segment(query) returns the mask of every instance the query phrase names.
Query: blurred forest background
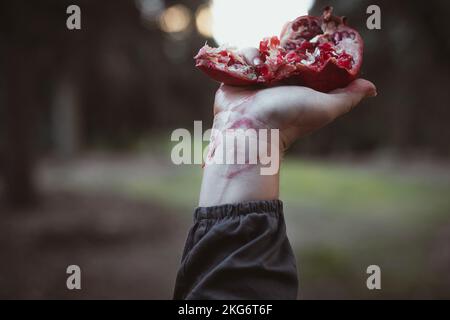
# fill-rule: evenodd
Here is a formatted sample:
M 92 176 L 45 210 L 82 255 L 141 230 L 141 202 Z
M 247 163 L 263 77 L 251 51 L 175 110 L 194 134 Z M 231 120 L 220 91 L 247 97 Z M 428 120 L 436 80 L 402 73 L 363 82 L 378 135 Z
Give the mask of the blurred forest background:
M 214 93 L 218 85 L 196 70 L 192 58 L 205 41 L 215 42 L 197 30 L 200 11 L 206 17 L 207 0 L 66 1 L 62 0 L 16 1 L 0 1 L 0 298 L 170 298 L 184 242 L 197 201 L 201 172 L 198 166 L 174 166 L 170 159 L 170 132 L 176 128 L 193 128 L 193 120 L 202 120 L 210 126 Z M 379 95 L 328 127 L 296 144 L 286 160 L 282 173 L 282 198 L 285 202 L 288 232 L 298 258 L 301 287 L 300 298 L 450 298 L 450 127 L 447 122 L 450 117 L 450 30 L 446 21 L 450 10 L 450 1 L 324 1 L 314 2 L 311 12 L 318 16 L 325 5 L 333 5 L 337 14 L 348 16 L 350 24 L 360 31 L 365 41 L 363 76 L 377 84 Z M 74 293 L 66 289 L 66 267 L 75 263 L 82 268 L 82 290 Z M 373 263 L 382 268 L 382 290 L 374 292 L 366 289 L 366 268 Z M 66 27 L 66 8 L 72 4 L 80 5 L 82 14 L 82 30 L 69 32 Z M 366 29 L 366 9 L 372 3 L 381 7 L 382 30 Z M 258 20 L 257 7 L 250 17 Z

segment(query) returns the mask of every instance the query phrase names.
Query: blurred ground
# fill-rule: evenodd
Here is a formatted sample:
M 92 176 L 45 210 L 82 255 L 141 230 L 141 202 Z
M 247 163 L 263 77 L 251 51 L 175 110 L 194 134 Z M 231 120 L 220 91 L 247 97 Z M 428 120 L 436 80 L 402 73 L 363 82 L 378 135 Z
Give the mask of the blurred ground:
M 44 196 L 38 208 L 14 213 L 4 218 L 0 228 L 0 299 L 23 298 L 39 299 L 46 298 L 97 298 L 101 299 L 132 298 L 159 299 L 171 297 L 176 268 L 179 262 L 184 236 L 188 223 L 177 217 L 173 211 L 146 202 L 131 200 L 115 195 L 92 194 L 73 192 L 58 192 L 51 195 Z M 72 264 L 80 265 L 82 272 L 82 290 L 70 292 L 65 287 L 66 278 L 65 269 Z
M 44 196 L 36 209 L 2 213 L 0 228 L 0 298 L 170 298 L 185 238 L 192 219 L 192 210 L 197 201 L 201 172 L 198 166 L 175 167 L 167 164 L 167 159 L 144 152 L 123 155 L 93 153 L 70 161 L 46 160 L 40 166 L 38 179 Z M 450 169 L 443 164 L 408 161 L 402 163 L 377 160 L 352 162 L 344 161 L 329 162 L 287 159 L 282 172 L 282 198 L 285 203 L 288 232 L 299 263 L 302 298 L 450 298 L 450 279 L 448 272 L 450 265 Z M 82 292 L 70 292 L 65 289 L 65 268 L 71 264 L 78 264 L 82 269 Z M 382 268 L 382 291 L 370 292 L 365 288 L 366 268 L 373 263 Z

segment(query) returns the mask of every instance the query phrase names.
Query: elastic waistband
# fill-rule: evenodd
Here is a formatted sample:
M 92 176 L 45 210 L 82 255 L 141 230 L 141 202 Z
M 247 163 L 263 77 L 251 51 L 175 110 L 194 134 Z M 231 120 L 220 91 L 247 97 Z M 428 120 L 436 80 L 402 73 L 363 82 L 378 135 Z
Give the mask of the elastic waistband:
M 241 216 L 252 213 L 272 213 L 281 214 L 283 211 L 283 205 L 282 201 L 278 200 L 268 200 L 264 201 L 258 201 L 246 202 L 235 204 L 227 204 L 218 206 L 206 207 L 197 207 L 194 214 L 194 218 L 196 221 L 206 219 L 217 219 Z

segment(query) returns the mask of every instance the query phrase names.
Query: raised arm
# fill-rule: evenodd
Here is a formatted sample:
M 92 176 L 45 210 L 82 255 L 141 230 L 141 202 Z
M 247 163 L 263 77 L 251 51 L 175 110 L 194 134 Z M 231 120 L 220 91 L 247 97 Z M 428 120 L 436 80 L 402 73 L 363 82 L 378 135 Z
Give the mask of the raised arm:
M 343 88 L 326 94 L 303 87 L 277 87 L 259 90 L 255 89 L 221 86 L 216 95 L 214 109 L 214 126 L 203 178 L 199 204 L 194 217 L 194 225 L 189 233 L 176 283 L 174 297 L 178 299 L 296 299 L 298 287 L 296 261 L 287 237 L 282 205 L 279 199 L 279 164 L 285 151 L 296 139 L 324 126 L 357 106 L 362 99 L 376 95 L 376 88 L 371 82 L 360 79 Z M 251 145 L 270 150 L 271 163 L 264 162 L 259 151 L 256 163 L 251 160 Z M 229 144 L 226 133 L 231 132 L 233 140 L 243 135 L 250 141 L 239 148 L 237 143 Z M 270 130 L 267 135 L 247 135 L 245 129 Z M 239 155 L 244 161 L 236 164 Z M 226 158 L 235 160 L 228 163 Z

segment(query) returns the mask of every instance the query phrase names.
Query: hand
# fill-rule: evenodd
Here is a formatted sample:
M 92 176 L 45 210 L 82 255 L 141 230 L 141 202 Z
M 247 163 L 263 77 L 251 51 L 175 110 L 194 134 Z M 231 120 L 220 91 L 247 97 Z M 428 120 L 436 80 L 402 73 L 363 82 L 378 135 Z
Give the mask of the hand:
M 345 88 L 336 90 L 329 93 L 322 93 L 305 87 L 293 86 L 286 86 L 263 89 L 259 90 L 242 87 L 232 87 L 223 85 L 217 90 L 214 108 L 216 128 L 221 129 L 226 128 L 244 117 L 257 123 L 263 127 L 280 129 L 281 146 L 284 152 L 296 139 L 305 135 L 330 123 L 340 116 L 348 112 L 358 105 L 360 101 L 366 97 L 376 96 L 376 87 L 370 82 L 359 78 Z
M 261 89 L 242 87 L 221 86 L 216 93 L 214 108 L 214 128 L 220 131 L 230 128 L 280 129 L 280 147 L 282 153 L 297 139 L 330 123 L 337 118 L 353 109 L 363 98 L 376 96 L 376 87 L 370 82 L 359 78 L 345 88 L 326 93 L 318 92 L 309 88 L 296 86 L 285 86 Z M 272 200 L 278 198 L 278 175 L 273 177 L 261 176 L 255 168 L 243 171 L 241 167 L 234 165 L 211 165 L 206 167 L 202 185 L 200 200 L 200 205 L 206 206 L 255 200 Z M 247 51 L 245 57 L 250 62 L 254 63 L 255 51 Z

